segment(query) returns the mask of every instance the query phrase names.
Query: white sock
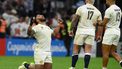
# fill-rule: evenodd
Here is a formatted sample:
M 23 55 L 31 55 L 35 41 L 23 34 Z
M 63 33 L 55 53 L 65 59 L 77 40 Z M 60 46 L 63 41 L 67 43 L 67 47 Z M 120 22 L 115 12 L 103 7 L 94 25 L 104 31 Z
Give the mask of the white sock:
M 75 69 L 75 67 L 71 67 L 71 69 Z
M 121 63 L 122 61 L 122 60 L 120 61 L 118 62 Z
M 83 69 L 87 69 L 89 68 L 85 68 Z
M 108 69 L 105 67 L 101 68 L 104 69 Z

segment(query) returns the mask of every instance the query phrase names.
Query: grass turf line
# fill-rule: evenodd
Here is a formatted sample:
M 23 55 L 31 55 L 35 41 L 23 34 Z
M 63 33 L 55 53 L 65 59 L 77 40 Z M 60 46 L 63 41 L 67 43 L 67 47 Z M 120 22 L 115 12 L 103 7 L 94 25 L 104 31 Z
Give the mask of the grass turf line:
M 20 64 L 24 61 L 30 62 L 33 62 L 33 57 L 30 57 L 26 56 L 28 57 L 20 56 L 0 56 L 0 69 L 17 69 L 19 65 L 22 65 Z M 71 63 L 71 57 L 53 57 L 53 69 L 68 69 L 70 67 Z M 102 58 L 92 58 L 90 64 L 89 69 L 102 69 Z M 121 68 L 118 63 L 119 62 L 117 62 L 112 58 L 110 58 L 108 66 L 108 69 L 121 69 Z M 76 69 L 83 69 L 83 58 L 79 58 L 78 62 L 77 63 Z

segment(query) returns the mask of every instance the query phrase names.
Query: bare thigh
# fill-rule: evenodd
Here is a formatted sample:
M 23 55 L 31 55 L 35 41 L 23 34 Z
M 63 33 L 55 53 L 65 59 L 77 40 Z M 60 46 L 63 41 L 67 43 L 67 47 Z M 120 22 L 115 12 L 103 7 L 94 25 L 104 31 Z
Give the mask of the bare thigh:
M 45 63 L 44 65 L 44 69 L 52 69 L 52 63 Z
M 36 64 L 35 65 L 35 69 L 44 69 L 44 65 Z

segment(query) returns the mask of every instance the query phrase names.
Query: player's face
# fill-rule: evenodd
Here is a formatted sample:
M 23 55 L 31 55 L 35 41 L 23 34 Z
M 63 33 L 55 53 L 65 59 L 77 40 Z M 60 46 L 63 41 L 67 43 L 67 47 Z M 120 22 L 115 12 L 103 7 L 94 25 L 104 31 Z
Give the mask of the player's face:
M 36 20 L 39 24 L 40 20 L 44 20 L 46 18 L 42 15 L 38 15 L 36 16 Z

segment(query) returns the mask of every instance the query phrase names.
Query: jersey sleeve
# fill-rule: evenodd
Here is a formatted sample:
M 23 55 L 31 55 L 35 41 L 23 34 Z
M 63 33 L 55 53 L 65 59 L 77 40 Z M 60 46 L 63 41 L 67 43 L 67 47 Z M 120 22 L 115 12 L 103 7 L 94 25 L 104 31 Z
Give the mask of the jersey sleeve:
M 74 14 L 81 16 L 81 7 L 79 7 L 76 11 L 76 13 Z
M 105 15 L 104 18 L 110 18 L 111 16 L 111 11 L 113 10 L 108 9 L 105 11 Z

